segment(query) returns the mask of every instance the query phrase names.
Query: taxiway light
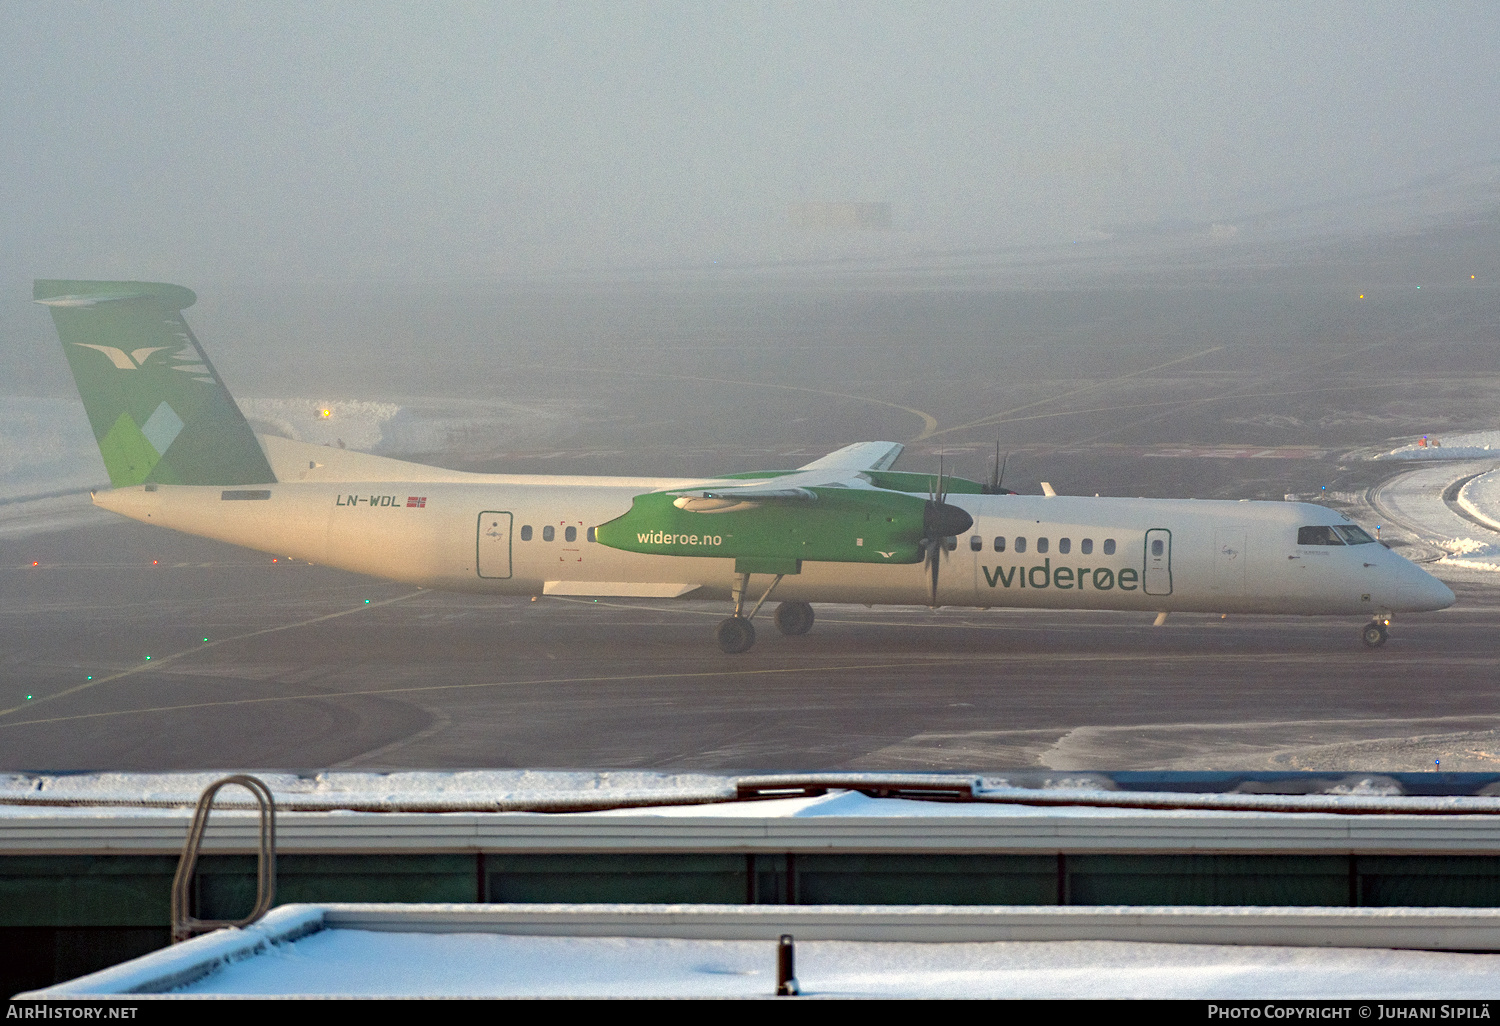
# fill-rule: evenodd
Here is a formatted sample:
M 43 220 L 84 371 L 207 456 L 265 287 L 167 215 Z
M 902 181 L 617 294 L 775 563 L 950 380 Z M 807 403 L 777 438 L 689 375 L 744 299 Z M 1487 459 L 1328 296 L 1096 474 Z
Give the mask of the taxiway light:
M 367 599 L 363 601 L 366 603 L 364 604 L 370 604 L 370 601 L 372 600 Z
M 35 560 L 32 564 L 35 568 L 35 566 L 39 566 L 39 562 Z
M 321 416 L 325 418 L 331 417 L 331 409 L 322 409 L 321 412 Z
M 33 696 L 28 694 L 25 697 L 26 700 L 32 700 Z
M 146 657 L 145 655 L 145 660 L 149 661 L 151 658 L 151 656 L 147 655 Z

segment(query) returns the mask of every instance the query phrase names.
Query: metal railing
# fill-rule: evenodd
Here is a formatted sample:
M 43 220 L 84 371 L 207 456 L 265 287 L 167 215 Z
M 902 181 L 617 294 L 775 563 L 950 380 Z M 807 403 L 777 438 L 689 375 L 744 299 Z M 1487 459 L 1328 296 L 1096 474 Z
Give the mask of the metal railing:
M 193 820 L 189 828 L 173 881 L 171 895 L 172 941 L 177 943 L 198 934 L 226 927 L 243 927 L 255 922 L 269 911 L 275 899 L 275 805 L 273 796 L 265 783 L 253 776 L 236 774 L 218 780 L 205 789 L 198 801 Z M 220 789 L 233 783 L 251 791 L 259 807 L 259 833 L 256 901 L 249 915 L 242 920 L 202 920 L 191 915 L 191 898 L 196 866 L 212 804 Z

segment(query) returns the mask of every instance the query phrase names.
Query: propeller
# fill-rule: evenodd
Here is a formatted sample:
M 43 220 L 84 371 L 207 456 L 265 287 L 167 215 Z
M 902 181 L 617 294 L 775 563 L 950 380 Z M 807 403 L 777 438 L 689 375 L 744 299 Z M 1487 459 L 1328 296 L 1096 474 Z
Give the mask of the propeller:
M 1002 461 L 1000 439 L 997 437 L 994 461 L 992 462 L 990 478 L 988 482 L 981 487 L 981 494 L 1016 494 L 1013 490 L 1005 489 L 1002 484 L 1009 454 L 1006 452 Z
M 942 456 L 940 454 L 938 475 L 929 490 L 929 497 L 925 505 L 923 519 L 926 549 L 926 568 L 928 577 L 929 606 L 937 608 L 937 592 L 944 539 L 967 531 L 974 524 L 971 515 L 962 508 L 946 503 L 946 490 Z

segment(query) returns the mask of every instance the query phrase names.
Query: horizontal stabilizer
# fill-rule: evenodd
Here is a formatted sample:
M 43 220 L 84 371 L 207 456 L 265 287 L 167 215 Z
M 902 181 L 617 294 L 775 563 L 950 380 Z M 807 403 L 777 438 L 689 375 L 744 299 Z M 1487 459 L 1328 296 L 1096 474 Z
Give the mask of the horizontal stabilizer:
M 449 470 L 367 453 L 294 440 L 274 435 L 256 434 L 257 439 L 277 479 L 284 482 L 459 482 L 472 481 L 481 476 L 466 472 Z

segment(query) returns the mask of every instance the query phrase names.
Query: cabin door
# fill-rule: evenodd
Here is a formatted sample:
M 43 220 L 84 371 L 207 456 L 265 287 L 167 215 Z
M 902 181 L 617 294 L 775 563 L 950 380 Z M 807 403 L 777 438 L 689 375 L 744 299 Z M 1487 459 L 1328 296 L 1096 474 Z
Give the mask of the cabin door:
M 1163 596 L 1172 594 L 1171 559 L 1171 532 L 1166 529 L 1151 529 L 1146 532 L 1143 589 L 1145 594 Z
M 512 514 L 508 512 L 486 511 L 479 514 L 477 525 L 477 573 L 480 578 L 507 579 L 512 576 L 511 555 L 511 542 Z

